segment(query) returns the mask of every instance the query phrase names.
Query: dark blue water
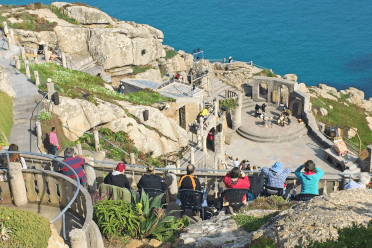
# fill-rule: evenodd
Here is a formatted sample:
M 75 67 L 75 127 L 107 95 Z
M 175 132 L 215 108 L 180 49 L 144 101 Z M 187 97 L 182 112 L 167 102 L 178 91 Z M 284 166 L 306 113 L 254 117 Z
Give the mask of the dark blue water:
M 362 0 L 355 2 L 348 0 L 321 0 L 301 1 L 297 0 L 279 1 L 270 1 L 266 0 L 256 1 L 242 0 L 226 1 L 218 0 L 196 1 L 187 0 L 179 1 L 170 0 L 156 1 L 149 1 L 141 0 L 131 1 L 117 0 L 113 1 L 91 0 L 87 4 L 97 7 L 118 19 L 140 23 L 146 23 L 163 31 L 165 36 L 164 42 L 178 50 L 184 50 L 191 53 L 193 49 L 200 47 L 204 52 L 205 58 L 214 59 L 220 59 L 232 56 L 234 60 L 250 61 L 267 68 L 271 68 L 276 73 L 282 75 L 289 73 L 297 74 L 299 82 L 304 82 L 308 85 L 316 85 L 323 83 L 335 87 L 339 90 L 353 86 L 362 90 L 366 93 L 366 98 L 372 97 L 372 0 Z M 5 4 L 27 4 L 29 1 L 21 0 L 19 1 L 5 1 Z M 47 4 L 53 1 L 42 1 Z

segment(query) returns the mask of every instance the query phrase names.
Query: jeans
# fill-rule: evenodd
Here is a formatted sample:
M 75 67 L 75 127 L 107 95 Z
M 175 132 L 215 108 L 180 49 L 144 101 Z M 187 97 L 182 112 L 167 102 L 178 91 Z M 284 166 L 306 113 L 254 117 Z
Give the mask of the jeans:
M 57 156 L 57 146 L 51 145 L 51 151 L 54 156 Z

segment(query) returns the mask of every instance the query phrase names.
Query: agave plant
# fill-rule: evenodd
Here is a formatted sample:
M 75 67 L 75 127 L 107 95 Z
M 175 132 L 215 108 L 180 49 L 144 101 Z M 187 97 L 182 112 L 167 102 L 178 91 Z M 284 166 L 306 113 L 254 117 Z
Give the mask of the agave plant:
M 5 227 L 3 223 L 1 225 L 1 231 L 0 236 L 1 240 L 5 241 L 5 240 L 9 239 L 8 233 L 11 233 L 12 231 L 11 232 L 10 228 Z

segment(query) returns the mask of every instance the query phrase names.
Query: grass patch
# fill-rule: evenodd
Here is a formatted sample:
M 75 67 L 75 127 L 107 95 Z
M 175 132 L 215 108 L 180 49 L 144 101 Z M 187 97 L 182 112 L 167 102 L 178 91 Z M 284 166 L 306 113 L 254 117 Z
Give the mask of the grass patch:
M 162 78 L 167 74 L 165 70 L 165 67 L 163 66 L 159 66 L 159 69 L 161 74 L 161 78 Z
M 68 22 L 76 25 L 80 25 L 80 22 L 73 18 L 70 18 L 67 14 L 63 13 L 63 9 L 60 9 L 56 7 L 52 6 L 48 6 L 49 9 L 55 14 L 56 14 L 59 19 L 62 19 Z
M 0 207 L 0 220 L 6 228 L 8 228 L 13 232 L 8 233 L 9 239 L 5 241 L 0 240 L 0 247 L 8 248 L 15 247 L 35 247 L 46 248 L 48 245 L 48 241 L 50 237 L 51 233 L 49 226 L 49 222 L 43 217 L 39 214 L 27 211 L 5 208 L 7 207 Z
M 273 77 L 277 77 L 277 75 L 272 72 L 271 71 L 267 69 L 263 69 L 262 71 L 257 73 L 253 74 L 253 76 L 260 76 Z
M 341 102 L 324 98 L 320 96 L 317 98 L 311 98 L 311 102 L 314 110 L 316 106 L 325 108 L 328 112 L 327 116 L 322 116 L 318 113 L 319 114 L 314 115 L 317 121 L 324 123 L 331 126 L 339 126 L 347 128 L 347 125 L 358 129 L 358 133 L 362 141 L 362 149 L 365 149 L 367 145 L 372 144 L 372 133 L 368 126 L 368 123 L 366 119 L 367 115 L 364 113 L 367 111 L 355 105 L 351 104 L 348 107 Z M 357 137 L 355 137 L 350 140 L 359 145 L 359 141 Z M 345 95 L 341 95 L 340 100 L 349 98 Z M 333 106 L 333 110 L 329 108 L 329 105 Z
M 228 112 L 230 112 L 239 106 L 238 102 L 238 98 L 232 98 L 234 99 L 230 99 L 220 100 L 219 103 L 220 109 L 223 106 L 229 107 Z
M 349 98 L 351 97 L 347 94 L 340 93 L 340 99 L 342 102 L 346 102 L 348 98 Z
M 148 65 L 132 66 L 130 67 L 134 70 L 133 71 L 132 75 L 134 75 L 145 72 L 146 71 L 153 68 L 151 64 L 150 66 L 148 63 Z
M 53 113 L 51 113 L 51 117 L 50 119 L 40 120 L 43 137 L 42 137 L 45 149 L 49 149 L 49 147 L 46 147 L 46 144 L 49 144 L 49 134 L 51 131 L 51 127 L 56 127 L 57 133 L 56 131 L 58 141 L 60 146 L 60 151 L 66 149 L 64 148 L 75 146 L 75 142 L 70 141 L 65 135 L 63 131 L 64 127 L 63 129 L 62 123 L 58 117 L 58 116 Z
M 286 210 L 290 208 L 296 204 L 290 203 L 292 202 L 286 203 L 286 201 L 281 196 L 277 196 L 273 195 L 267 198 L 265 197 L 259 197 L 254 200 L 252 204 L 250 204 L 242 209 L 242 211 L 246 211 L 256 209 L 278 210 Z
M 238 214 L 234 216 L 233 217 L 237 224 L 241 226 L 248 231 L 255 231 L 259 229 L 263 224 L 267 222 L 268 219 L 276 215 L 276 213 L 274 213 L 260 218 L 251 216 L 251 215 Z
M 13 124 L 13 102 L 12 98 L 2 91 L 0 91 L 0 117 L 1 115 L 0 122 L 0 144 L 6 145 L 1 134 L 3 131 L 7 138 L 9 138 Z
M 135 92 L 128 94 L 122 96 L 122 100 L 126 100 L 126 101 L 138 104 L 145 105 L 150 105 L 155 103 L 168 102 L 175 102 L 176 100 L 172 98 L 163 96 L 157 92 L 154 91 L 148 88 L 145 89 L 138 92 Z
M 50 22 L 44 18 L 39 16 L 35 14 L 31 14 L 27 12 L 19 12 L 15 13 L 11 13 L 11 14 L 6 16 L 6 17 L 1 16 L 0 20 L 2 22 L 7 20 L 12 17 L 13 18 L 23 20 L 23 22 L 19 23 L 12 23 L 8 22 L 8 26 L 9 28 L 18 29 L 29 30 L 38 32 L 43 31 L 53 31 L 55 26 L 57 26 L 57 22 Z M 1 23 L 1 28 L 3 28 L 3 24 Z M 36 7 L 32 7 L 30 8 L 36 9 Z M 0 11 L 0 15 L 2 14 Z
M 315 93 L 315 90 L 311 88 L 309 88 L 309 92 L 311 93 Z
M 178 54 L 177 51 L 173 50 L 168 50 L 166 51 L 166 55 L 165 59 L 170 59 L 177 55 Z

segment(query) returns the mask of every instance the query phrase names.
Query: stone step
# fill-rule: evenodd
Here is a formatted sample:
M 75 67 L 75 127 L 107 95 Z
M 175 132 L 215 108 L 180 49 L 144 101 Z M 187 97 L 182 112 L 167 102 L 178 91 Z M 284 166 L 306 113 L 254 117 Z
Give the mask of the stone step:
M 277 135 L 279 136 L 265 137 L 260 137 L 246 132 L 240 128 L 237 129 L 237 133 L 243 137 L 250 140 L 260 143 L 280 143 L 285 142 L 292 141 L 306 135 L 308 131 L 305 125 L 302 129 L 296 131 L 296 132 L 283 136 Z
M 13 107 L 13 116 L 14 116 L 25 113 L 30 113 L 30 115 L 31 115 L 33 111 L 35 115 L 37 114 L 37 110 L 35 109 L 36 105 L 35 104 L 33 105 L 28 105 L 30 106 L 26 108 L 22 108 L 14 109 Z
M 94 67 L 97 61 L 93 61 L 89 62 L 89 63 L 84 65 L 81 67 L 80 68 L 81 71 L 84 71 L 90 69 L 92 67 Z

